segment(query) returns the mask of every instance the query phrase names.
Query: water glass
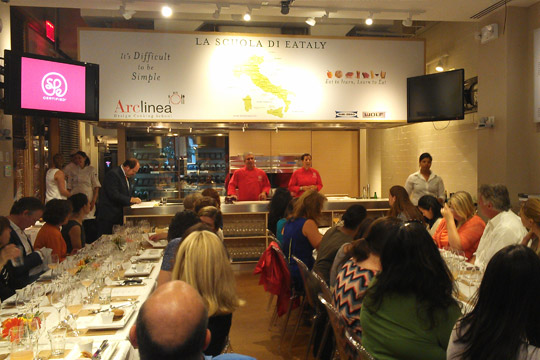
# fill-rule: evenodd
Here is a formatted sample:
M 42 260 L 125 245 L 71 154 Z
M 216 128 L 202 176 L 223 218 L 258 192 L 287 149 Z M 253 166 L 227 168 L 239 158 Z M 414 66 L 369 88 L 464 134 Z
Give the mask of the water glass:
M 11 349 L 10 354 L 12 360 L 32 360 L 34 355 L 31 338 L 26 326 L 25 325 L 13 327 L 9 330 L 9 338 L 11 342 Z
M 99 294 L 99 301 L 100 305 L 110 305 L 111 301 L 112 293 L 112 289 L 110 288 L 104 288 Z
M 55 328 L 48 330 L 48 335 L 51 345 L 51 355 L 54 357 L 62 357 L 65 351 L 66 335 L 67 329 L 64 327 L 55 327 Z

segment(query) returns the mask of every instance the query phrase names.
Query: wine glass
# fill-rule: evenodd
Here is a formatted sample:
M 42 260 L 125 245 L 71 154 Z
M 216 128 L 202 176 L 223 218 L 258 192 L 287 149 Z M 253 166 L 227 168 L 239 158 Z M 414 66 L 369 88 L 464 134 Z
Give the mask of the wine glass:
M 88 268 L 84 268 L 80 273 L 80 283 L 85 287 L 87 296 L 89 301 L 90 301 L 90 295 L 88 289 L 90 286 L 94 281 L 93 275 L 94 275 L 92 270 Z
M 75 336 L 79 336 L 77 329 L 77 321 L 76 323 L 78 313 L 82 310 L 83 304 L 83 298 L 80 287 L 76 286 L 66 295 L 66 309 L 70 314 L 73 321 L 73 333 Z
M 54 308 L 56 309 L 58 315 L 58 319 L 60 322 L 61 316 L 61 311 L 64 306 L 65 308 L 65 294 L 67 290 L 67 287 L 63 284 L 59 282 L 58 282 L 53 285 L 52 291 L 49 294 L 49 301 Z
M 59 256 L 56 254 L 51 254 L 51 258 L 49 263 L 47 264 L 49 268 L 50 270 L 51 268 L 51 279 L 55 278 L 54 277 L 55 269 L 57 269 L 59 265 Z

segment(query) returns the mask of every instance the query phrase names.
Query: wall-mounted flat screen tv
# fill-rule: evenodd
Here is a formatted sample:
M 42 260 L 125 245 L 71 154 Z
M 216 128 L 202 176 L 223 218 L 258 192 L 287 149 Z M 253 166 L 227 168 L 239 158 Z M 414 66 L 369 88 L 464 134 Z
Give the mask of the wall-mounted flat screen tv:
M 5 114 L 42 116 L 46 117 L 65 118 L 97 121 L 99 117 L 99 65 L 95 64 L 60 59 L 25 53 L 16 53 L 6 49 L 4 53 L 5 69 Z
M 464 119 L 464 69 L 456 70 L 426 75 L 408 78 L 407 81 L 407 122 L 409 123 L 448 120 L 455 120 Z

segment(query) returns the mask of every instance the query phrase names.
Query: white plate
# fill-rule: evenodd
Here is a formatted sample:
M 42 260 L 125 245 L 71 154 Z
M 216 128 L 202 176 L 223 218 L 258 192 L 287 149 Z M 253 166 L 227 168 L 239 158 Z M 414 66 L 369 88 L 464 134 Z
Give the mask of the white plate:
M 104 360 L 111 359 L 115 351 L 118 344 L 118 342 L 112 342 L 112 344 L 109 340 L 109 345 L 101 355 L 101 360 Z M 70 351 L 69 349 L 66 349 L 66 354 L 69 350 L 69 354 L 63 359 L 66 360 L 71 360 L 82 359 L 80 355 L 81 355 L 81 352 L 78 345 L 76 344 L 74 348 Z M 95 344 L 97 343 L 94 342 L 94 347 L 91 352 L 95 352 L 100 344 L 100 343 Z
M 164 250 L 158 249 L 147 249 L 142 252 L 141 255 L 135 257 L 136 260 L 158 260 L 162 257 L 163 251 Z
M 114 321 L 111 323 L 103 323 L 102 319 L 100 314 L 96 314 L 90 317 L 85 318 L 90 318 L 89 321 L 83 321 L 87 319 L 83 319 L 81 322 L 83 323 L 82 327 L 88 328 L 90 330 L 113 329 L 120 329 L 124 327 L 127 323 L 135 311 L 132 306 L 127 306 L 122 308 L 124 311 L 124 316 L 120 320 Z
M 156 241 L 152 241 L 148 238 L 148 234 L 145 234 L 147 243 L 148 243 L 154 248 L 164 248 L 167 246 L 168 242 L 166 239 L 164 239 Z
M 130 269 L 126 270 L 125 274 L 124 275 L 125 277 L 144 276 L 149 276 L 151 273 L 153 269 L 154 265 L 152 264 L 143 264 L 145 265 L 143 270 L 141 271 L 137 271 L 136 266 L 137 265 L 133 265 Z

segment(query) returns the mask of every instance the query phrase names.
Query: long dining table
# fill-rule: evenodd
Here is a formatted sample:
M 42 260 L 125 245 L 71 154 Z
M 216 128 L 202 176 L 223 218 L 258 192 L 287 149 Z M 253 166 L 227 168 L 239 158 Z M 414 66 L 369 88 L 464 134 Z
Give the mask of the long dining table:
M 147 249 L 130 258 L 131 268 L 124 270 L 122 279 L 113 280 L 109 278 L 105 281 L 105 287 L 111 289 L 111 300 L 110 305 L 99 305 L 97 297 L 83 306 L 76 321 L 78 335 L 70 334 L 66 335 L 66 348 L 63 357 L 51 357 L 49 340 L 47 330 L 51 329 L 60 324 L 57 309 L 51 305 L 49 297 L 44 296 L 38 310 L 45 316 L 44 327 L 39 335 L 38 354 L 34 354 L 34 359 L 64 359 L 73 360 L 83 358 L 80 349 L 80 344 L 87 343 L 91 340 L 93 344 L 92 349 L 92 355 L 104 341 L 108 340 L 108 346 L 101 354 L 100 360 L 129 360 L 138 359 L 138 352 L 134 350 L 129 341 L 129 332 L 137 317 L 138 312 L 141 306 L 155 288 L 163 257 L 163 245 L 156 249 L 146 242 Z M 111 323 L 103 323 L 100 313 L 94 314 L 92 313 L 101 310 L 106 310 L 110 307 L 120 306 L 125 310 L 122 318 Z M 2 321 L 11 317 L 17 316 L 16 295 L 5 300 L 0 310 L 0 317 Z M 7 339 L 0 339 L 0 360 L 9 359 L 10 343 Z M 38 281 L 46 287 L 51 278 L 46 273 Z M 155 257 L 150 259 L 143 256 L 150 251 Z M 143 281 L 139 284 L 128 280 L 139 279 Z M 137 274 L 140 269 L 142 271 L 141 275 Z M 131 276 L 127 275 L 131 270 Z

